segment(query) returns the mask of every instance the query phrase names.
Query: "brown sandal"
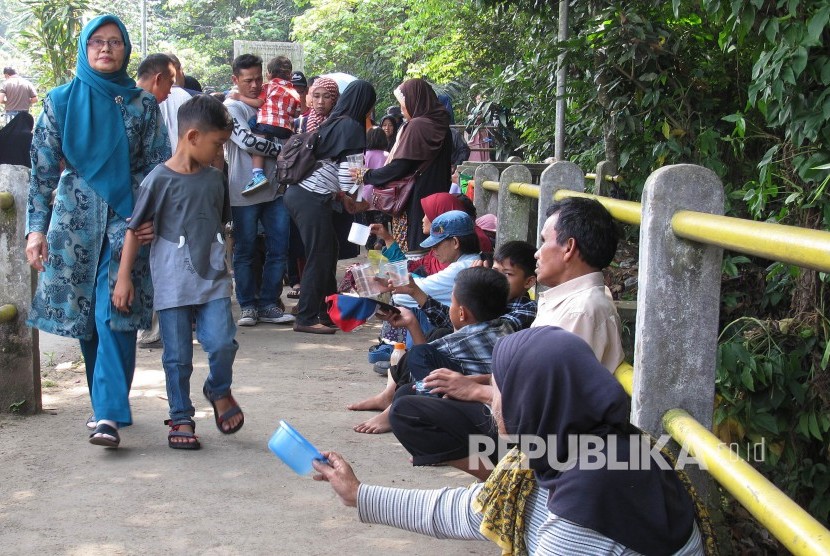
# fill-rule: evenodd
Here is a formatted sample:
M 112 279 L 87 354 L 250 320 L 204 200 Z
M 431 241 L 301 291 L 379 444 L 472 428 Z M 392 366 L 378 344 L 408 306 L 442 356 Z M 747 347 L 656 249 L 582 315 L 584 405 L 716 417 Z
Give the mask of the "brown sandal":
M 224 434 L 232 434 L 241 429 L 244 423 L 244 415 L 240 407 L 229 391 L 226 395 L 220 396 L 211 395 L 205 386 L 203 389 L 203 393 L 207 400 L 211 403 L 214 413 L 215 422 L 219 431 Z M 228 398 L 233 406 L 223 414 L 219 415 L 214 401 Z M 229 429 L 225 430 L 221 425 L 237 414 L 241 414 L 242 418 L 237 425 Z

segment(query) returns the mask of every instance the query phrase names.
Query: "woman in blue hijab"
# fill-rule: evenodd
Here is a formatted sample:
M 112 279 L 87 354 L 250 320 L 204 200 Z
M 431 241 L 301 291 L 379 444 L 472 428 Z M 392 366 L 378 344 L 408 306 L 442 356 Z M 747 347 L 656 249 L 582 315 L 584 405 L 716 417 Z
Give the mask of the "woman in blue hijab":
M 149 248 L 143 248 L 132 272 L 137 295 L 132 313 L 118 313 L 111 304 L 111 288 L 117 275 L 128 217 L 133 209 L 134 194 L 147 173 L 171 156 L 169 138 L 154 97 L 138 88 L 126 72 L 132 47 L 124 24 L 114 15 L 101 15 L 88 22 L 79 36 L 76 75 L 72 81 L 49 92 L 43 104 L 43 111 L 35 127 L 31 153 L 32 167 L 28 199 L 26 255 L 30 265 L 40 273 L 27 323 L 46 332 L 80 339 L 94 414 L 87 425 L 96 427 L 89 440 L 93 444 L 116 448 L 120 442 L 118 428 L 132 424 L 128 397 L 135 366 L 136 329 L 150 327 L 153 294 L 148 261 Z M 152 239 L 152 230 L 144 229 L 144 240 Z

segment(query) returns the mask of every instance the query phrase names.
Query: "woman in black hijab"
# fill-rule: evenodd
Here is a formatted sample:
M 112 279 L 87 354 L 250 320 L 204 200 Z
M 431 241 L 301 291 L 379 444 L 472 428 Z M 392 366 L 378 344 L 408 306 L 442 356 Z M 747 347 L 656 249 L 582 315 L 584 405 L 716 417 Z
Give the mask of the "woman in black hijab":
M 440 538 L 489 539 L 509 554 L 596 554 L 699 555 L 704 553 L 702 538 L 695 519 L 695 508 L 679 477 L 662 455 L 651 453 L 648 439 L 628 423 L 629 400 L 622 388 L 595 357 L 589 345 L 573 334 L 556 327 L 536 327 L 509 335 L 498 341 L 493 354 L 493 414 L 501 435 L 509 435 L 522 446 L 532 436 L 532 459 L 512 449 L 485 481 L 467 488 L 436 491 L 392 489 L 361 484 L 340 454 L 324 451 L 328 464 L 315 461 L 316 480 L 328 481 L 346 505 L 358 506 L 360 521 L 390 525 Z M 598 458 L 569 452 L 570 447 L 590 438 L 605 457 L 605 465 L 595 465 Z M 561 465 L 573 458 L 577 464 L 571 468 Z
M 284 203 L 299 230 L 305 249 L 306 265 L 302 276 L 298 309 L 294 326 L 294 331 L 321 334 L 334 334 L 337 328 L 326 326 L 328 321 L 324 302 L 325 296 L 336 293 L 335 271 L 338 253 L 338 243 L 332 216 L 337 201 L 351 214 L 356 210 L 351 189 L 357 190 L 349 172 L 346 156 L 363 153 L 366 145 L 365 120 L 377 100 L 375 90 L 369 82 L 358 80 L 350 83 L 342 94 L 326 122 L 319 129 L 320 136 L 315 155 L 321 166 L 303 181 L 289 187 L 284 196 Z
M 27 112 L 18 112 L 0 131 L 0 164 L 8 164 L 24 166 L 31 168 L 30 148 L 32 143 L 34 122 L 33 116 Z

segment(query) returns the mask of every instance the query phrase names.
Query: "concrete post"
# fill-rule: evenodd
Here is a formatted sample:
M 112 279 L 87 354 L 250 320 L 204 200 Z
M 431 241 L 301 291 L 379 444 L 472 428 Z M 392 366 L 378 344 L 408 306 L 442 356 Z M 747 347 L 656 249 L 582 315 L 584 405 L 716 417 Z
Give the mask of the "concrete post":
M 671 230 L 671 218 L 679 209 L 722 215 L 724 210 L 723 186 L 714 171 L 693 165 L 673 165 L 656 170 L 647 180 L 643 192 L 640 237 L 639 279 L 634 357 L 634 376 L 632 402 L 632 423 L 655 436 L 663 433 L 661 418 L 668 409 L 683 408 L 706 428 L 712 430 L 720 299 L 722 249 L 677 238 Z M 704 498 L 711 495 L 711 480 L 705 473 L 692 470 L 690 477 Z
M 593 188 L 593 194 L 608 197 L 612 196 L 613 188 L 612 182 L 605 180 L 606 176 L 612 176 L 616 175 L 616 168 L 610 161 L 602 161 L 597 164 L 595 175 L 595 180 Z
M 514 165 L 505 169 L 502 173 L 499 180 L 498 213 L 498 227 L 495 244 L 499 245 L 512 240 L 529 240 L 530 224 L 531 198 L 518 195 L 511 194 L 508 189 L 510 183 L 530 183 L 532 179 L 530 170 L 522 165 Z
M 476 168 L 474 176 L 475 186 L 474 204 L 478 215 L 491 214 L 498 214 L 498 193 L 496 192 L 485 190 L 481 184 L 485 181 L 499 181 L 499 171 L 497 167 L 491 164 L 482 164 Z
M 722 249 L 677 238 L 671 230 L 671 217 L 681 209 L 723 215 L 724 197 L 722 183 L 713 171 L 694 165 L 673 165 L 656 170 L 648 179 L 643 190 L 636 334 L 634 361 L 635 375 L 632 402 L 632 418 L 634 423 L 652 434 L 662 434 L 661 418 L 668 409 L 681 408 L 687 411 L 706 428 L 711 429 L 713 413 L 715 372 L 719 316 Z
M 37 331 L 26 326 L 25 322 L 28 316 L 35 282 L 31 270 L 26 261 L 24 236 L 29 176 L 29 169 L 21 166 L 0 165 L 0 191 L 7 200 L 11 194 L 13 205 L 0 211 L 0 305 L 10 318 L 7 322 L 0 316 L 0 412 L 33 413 L 42 410 L 39 353 Z M 5 202 L 4 207 L 12 203 Z
M 553 199 L 554 194 L 561 189 L 583 192 L 585 188 L 585 180 L 583 172 L 579 166 L 569 161 L 557 161 L 544 170 L 540 178 L 540 195 L 539 200 L 536 245 L 541 246 L 541 234 L 546 218 L 545 214 Z

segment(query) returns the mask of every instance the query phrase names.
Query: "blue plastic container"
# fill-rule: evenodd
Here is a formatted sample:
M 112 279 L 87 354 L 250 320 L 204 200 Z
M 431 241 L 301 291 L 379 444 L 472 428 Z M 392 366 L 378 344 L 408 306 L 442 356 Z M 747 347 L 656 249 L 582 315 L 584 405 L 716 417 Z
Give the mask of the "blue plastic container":
M 268 443 L 268 448 L 287 465 L 299 475 L 308 475 L 314 471 L 312 464 L 313 460 L 327 461 L 325 457 L 305 438 L 285 421 L 281 419 L 279 427 L 272 436 Z

